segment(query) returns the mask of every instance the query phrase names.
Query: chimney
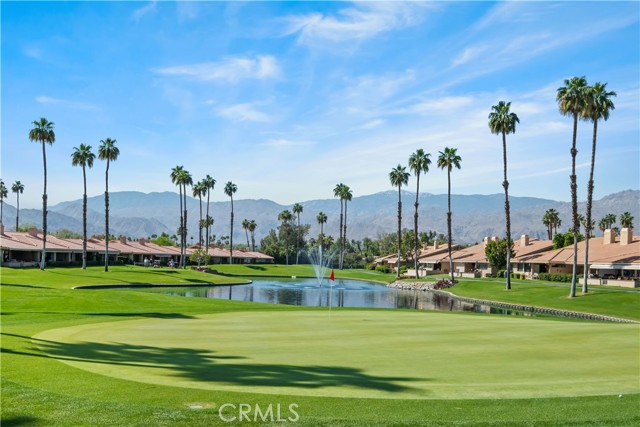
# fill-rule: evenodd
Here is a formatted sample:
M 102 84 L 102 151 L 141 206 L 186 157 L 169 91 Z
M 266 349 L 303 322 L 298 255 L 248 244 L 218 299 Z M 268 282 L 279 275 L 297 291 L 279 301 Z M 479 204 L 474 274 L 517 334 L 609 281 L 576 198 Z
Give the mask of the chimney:
M 439 248 L 439 243 L 436 239 L 436 241 L 434 241 L 434 250 L 440 249 Z
M 615 230 L 610 229 L 606 229 L 604 232 L 604 242 L 602 242 L 606 245 L 615 243 L 615 236 L 616 238 Z
M 28 229 L 28 235 L 32 236 L 33 237 L 37 237 L 38 231 L 39 230 L 35 227 L 32 227 Z
M 529 236 L 526 234 L 522 234 L 520 240 L 520 246 L 523 247 L 528 246 L 529 244 Z
M 0 234 L 3 235 L 4 235 L 4 226 L 1 222 L 0 224 Z
M 486 235 L 483 239 L 483 246 L 486 248 L 487 245 L 490 240 L 491 239 L 487 236 Z
M 146 246 L 146 242 L 145 238 L 141 238 L 140 237 L 139 242 L 142 246 Z
M 121 236 L 120 235 L 119 240 L 121 244 L 125 244 L 125 245 L 127 244 L 127 240 L 125 236 Z
M 495 242 L 499 242 L 499 238 L 496 236 L 494 236 L 490 239 Z
M 633 229 L 631 228 L 622 228 L 621 231 L 620 240 L 620 244 L 623 245 L 627 245 L 632 243 L 633 239 Z

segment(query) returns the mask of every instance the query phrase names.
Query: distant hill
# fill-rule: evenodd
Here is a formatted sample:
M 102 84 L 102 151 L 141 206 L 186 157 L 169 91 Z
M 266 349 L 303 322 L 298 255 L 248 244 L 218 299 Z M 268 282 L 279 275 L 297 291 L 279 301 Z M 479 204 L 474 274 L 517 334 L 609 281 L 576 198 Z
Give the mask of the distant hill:
M 172 192 L 115 192 L 110 194 L 110 229 L 113 234 L 138 238 L 166 232 L 173 235 L 179 226 L 179 194 Z M 454 240 L 459 243 L 475 243 L 490 235 L 504 236 L 504 194 L 485 195 L 451 195 Z M 347 236 L 351 239 L 373 238 L 379 233 L 393 232 L 396 228 L 397 191 L 386 191 L 369 195 L 356 197 L 348 204 L 348 223 Z M 547 234 L 541 220 L 545 210 L 553 208 L 558 211 L 563 222 L 561 229 L 566 230 L 570 225 L 570 203 L 530 197 L 516 197 L 510 196 L 512 231 L 514 237 L 524 234 L 543 238 Z M 278 226 L 277 216 L 283 209 L 291 209 L 291 205 L 281 205 L 271 200 L 234 200 L 235 219 L 234 242 L 246 243 L 245 234 L 241 226 L 242 219 L 252 219 L 257 222 L 256 237 L 258 242 L 269 230 Z M 640 190 L 628 190 L 606 196 L 594 202 L 593 216 L 596 220 L 609 213 L 618 215 L 627 210 L 640 222 Z M 420 197 L 420 228 L 446 234 L 447 195 L 422 193 Z M 317 235 L 320 229 L 315 219 L 320 210 L 328 215 L 325 234 L 338 235 L 340 203 L 336 198 L 301 202 L 304 209 L 300 221 L 311 225 L 311 235 Z M 72 200 L 49 207 L 48 227 L 51 232 L 64 227 L 81 233 L 82 221 L 82 200 Z M 216 220 L 211 232 L 217 236 L 229 234 L 230 202 L 211 202 L 209 214 Z M 104 233 L 104 196 L 88 198 L 88 233 Z M 199 218 L 199 201 L 187 196 L 188 222 L 189 235 L 197 239 L 197 225 Z M 403 227 L 412 228 L 415 193 L 403 191 Z M 41 211 L 33 209 L 22 209 L 20 213 L 21 224 L 31 223 L 41 227 Z M 5 202 L 3 219 L 6 229 L 13 229 L 15 222 L 15 208 Z M 579 203 L 579 210 L 584 213 L 586 203 Z

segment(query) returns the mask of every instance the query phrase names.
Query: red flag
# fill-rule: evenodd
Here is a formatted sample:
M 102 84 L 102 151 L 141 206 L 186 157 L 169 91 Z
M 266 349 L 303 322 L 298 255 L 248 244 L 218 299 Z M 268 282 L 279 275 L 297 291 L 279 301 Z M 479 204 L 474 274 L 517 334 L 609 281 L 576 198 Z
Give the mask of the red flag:
M 335 280 L 334 271 L 332 268 L 329 279 L 332 281 L 334 281 Z

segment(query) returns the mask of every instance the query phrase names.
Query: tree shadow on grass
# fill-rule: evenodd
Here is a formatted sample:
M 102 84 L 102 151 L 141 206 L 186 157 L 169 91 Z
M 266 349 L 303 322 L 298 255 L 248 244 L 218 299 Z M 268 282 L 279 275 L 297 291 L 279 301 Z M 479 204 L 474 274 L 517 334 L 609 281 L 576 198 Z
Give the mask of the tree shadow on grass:
M 392 392 L 401 392 L 411 389 L 403 383 L 419 380 L 417 378 L 376 376 L 365 373 L 362 369 L 338 366 L 301 366 L 269 363 L 265 364 L 247 362 L 244 356 L 218 355 L 213 350 L 173 347 L 158 347 L 120 343 L 100 343 L 86 342 L 68 343 L 32 338 L 32 340 L 46 356 L 34 347 L 32 353 L 7 350 L 3 350 L 8 352 L 43 357 L 50 357 L 61 360 L 150 368 L 168 369 L 173 376 L 200 382 L 220 383 L 243 386 L 292 387 L 303 389 L 315 389 L 325 387 L 351 387 Z M 210 339 L 203 335 L 203 340 Z
M 34 417 L 30 416 L 11 416 L 9 417 L 2 417 L 0 420 L 0 424 L 4 427 L 29 426 L 33 425 L 38 419 Z

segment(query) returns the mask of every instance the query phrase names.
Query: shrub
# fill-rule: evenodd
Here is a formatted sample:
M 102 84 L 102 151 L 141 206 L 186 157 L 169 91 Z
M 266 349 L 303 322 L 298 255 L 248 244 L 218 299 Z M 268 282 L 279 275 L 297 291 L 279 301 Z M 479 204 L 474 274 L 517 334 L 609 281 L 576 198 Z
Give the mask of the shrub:
M 554 273 L 540 273 L 538 277 L 541 281 L 542 280 L 557 282 L 571 282 L 572 278 L 572 274 Z
M 391 272 L 391 269 L 387 266 L 381 265 L 379 265 L 375 267 L 375 271 L 376 271 L 387 274 Z

